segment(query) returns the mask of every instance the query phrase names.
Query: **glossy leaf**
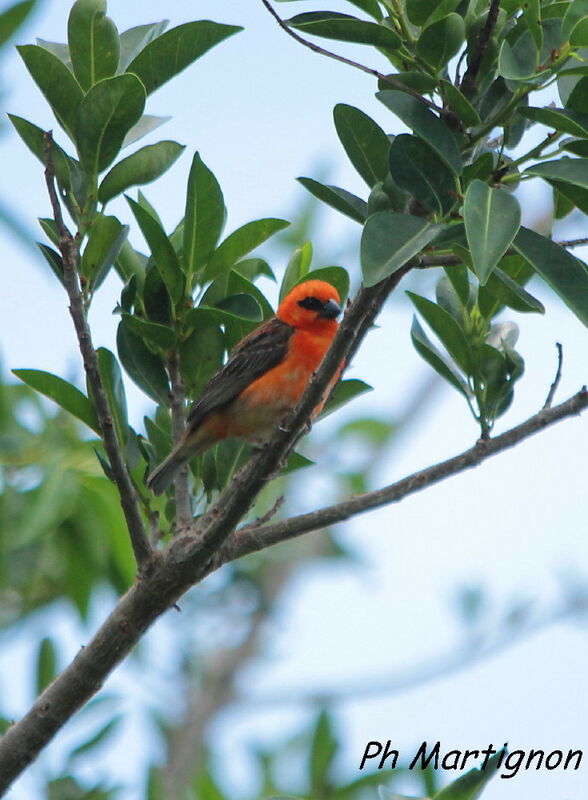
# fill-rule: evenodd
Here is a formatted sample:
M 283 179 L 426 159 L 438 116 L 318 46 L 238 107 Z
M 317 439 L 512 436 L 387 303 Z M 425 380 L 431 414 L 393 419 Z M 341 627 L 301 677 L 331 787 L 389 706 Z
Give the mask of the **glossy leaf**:
M 179 302 L 184 292 L 184 277 L 181 270 L 178 258 L 165 232 L 157 220 L 137 202 L 128 197 L 127 201 L 144 236 L 150 248 L 157 267 L 171 298 L 175 302 Z
M 429 339 L 415 316 L 411 328 L 411 339 L 415 348 L 419 354 L 437 373 L 451 384 L 459 393 L 468 398 L 469 394 L 466 383 L 463 379 L 446 360 Z
M 141 25 L 128 29 L 120 34 L 120 48 L 119 71 L 122 72 L 126 71 L 129 64 L 141 51 L 148 43 L 162 34 L 165 30 L 168 24 L 167 19 L 156 23 L 150 23 Z
M 196 397 L 208 379 L 220 368 L 225 348 L 225 344 L 223 334 L 218 326 L 209 326 L 204 329 L 197 329 L 180 345 L 180 368 L 183 380 L 188 392 L 191 397 Z
M 137 123 L 131 127 L 124 139 L 122 145 L 122 150 L 160 127 L 172 118 L 168 116 L 156 116 L 147 114 L 143 114 Z
M 588 113 L 573 111 L 545 108 L 528 107 L 519 109 L 519 113 L 526 118 L 540 123 L 550 128 L 575 136 L 583 138 L 588 137 Z
M 120 44 L 116 27 L 110 18 L 106 17 L 106 0 L 77 0 L 72 7 L 68 21 L 68 44 L 74 74 L 82 88 L 86 91 L 101 79 L 112 76 L 116 73 L 119 62 Z
M 545 313 L 545 308 L 541 302 L 528 292 L 509 275 L 497 266 L 489 279 L 485 287 L 480 287 L 479 294 L 479 300 L 480 310 L 483 311 L 484 302 L 482 293 L 486 290 L 496 299 L 494 307 L 490 312 L 493 316 L 502 304 L 522 313 L 534 312 L 539 313 Z
M 392 30 L 382 25 L 361 20 L 353 16 L 336 12 L 324 11 L 301 13 L 287 21 L 290 26 L 305 33 L 331 39 L 348 42 L 371 45 L 391 50 L 395 50 L 401 46 L 401 38 Z
M 157 178 L 170 168 L 186 147 L 173 141 L 162 141 L 156 144 L 146 146 L 115 164 L 101 182 L 98 192 L 98 199 L 103 204 L 132 186 L 147 184 Z
M 588 158 L 575 158 L 563 157 L 557 160 L 541 162 L 526 169 L 525 173 L 536 175 L 543 178 L 548 181 L 555 181 L 573 184 L 588 190 Z
M 416 47 L 418 55 L 436 70 L 440 70 L 460 49 L 465 38 L 465 28 L 463 19 L 459 14 L 451 13 L 424 28 L 417 41 Z
M 43 243 L 37 242 L 37 246 L 53 272 L 65 288 L 65 283 L 63 261 L 61 255 L 52 248 Z
M 304 177 L 296 179 L 314 196 L 318 199 L 362 225 L 368 214 L 367 203 L 363 200 L 349 192 L 336 186 L 324 185 L 313 179 Z
M 385 178 L 388 170 L 388 154 L 390 147 L 390 140 L 384 131 L 370 117 L 360 110 L 351 106 L 343 104 L 337 104 L 334 109 L 334 117 L 335 127 L 340 140 L 350 160 L 357 171 L 370 187 Z
M 129 228 L 127 225 L 122 225 L 116 217 L 97 214 L 92 223 L 88 239 L 82 255 L 80 264 L 81 274 L 88 278 L 91 290 L 94 291 L 99 287 L 117 258 L 123 244 L 126 240 Z
M 463 166 L 459 147 L 455 138 L 449 129 L 438 117 L 415 98 L 398 91 L 380 91 L 375 96 L 431 147 L 455 175 L 461 174 Z
M 145 103 L 145 90 L 135 75 L 124 74 L 104 79 L 91 88 L 80 103 L 75 132 L 80 159 L 90 174 L 96 175 L 108 167 L 120 151 L 124 138 L 133 125 L 141 118 Z
M 442 87 L 444 95 L 449 106 L 459 117 L 466 127 L 472 127 L 480 124 L 480 116 L 476 110 L 465 96 L 449 81 L 442 79 L 440 83 Z
M 520 208 L 516 199 L 511 195 L 502 190 L 490 188 L 486 183 L 475 179 L 468 188 L 465 197 L 463 211 L 466 232 L 474 269 L 481 284 L 484 285 L 493 269 L 509 247 L 520 226 Z
M 44 141 L 45 132 L 39 127 L 25 119 L 17 116 L 9 114 L 8 116 L 15 129 L 25 144 L 34 155 L 38 158 L 41 163 L 45 164 Z M 70 165 L 73 161 L 58 144 L 53 141 L 51 149 L 51 157 L 55 172 L 56 177 L 60 185 L 66 189 L 71 186 L 70 171 Z
M 279 297 L 280 302 L 297 283 L 304 279 L 310 267 L 313 252 L 312 245 L 308 240 L 299 247 L 294 250 L 290 257 L 281 283 Z
M 575 111 L 586 114 L 588 111 L 588 75 L 580 79 L 571 90 L 566 101 L 566 110 Z M 588 28 L 588 18 L 587 16 L 586 21 Z
M 320 416 L 322 418 L 332 413 L 361 395 L 373 390 L 373 387 L 361 380 L 355 379 L 345 379 L 338 382 L 328 400 Z
M 506 38 L 502 43 L 499 55 L 498 69 L 501 76 L 508 80 L 527 80 L 535 77 L 539 59 L 539 54 L 533 38 L 527 29 L 516 41 L 512 46 Z
M 243 293 L 230 294 L 217 303 L 217 308 L 229 312 L 233 316 L 242 319 L 255 322 L 261 322 L 263 317 L 261 308 L 254 297 L 249 294 Z
M 395 137 L 390 149 L 390 157 L 389 166 L 392 177 L 397 185 L 403 190 L 414 197 L 426 210 L 443 215 L 449 212 L 456 202 L 455 191 L 455 180 L 453 174 L 430 147 L 419 137 L 407 134 L 401 134 Z
M 202 280 L 205 281 L 213 279 L 221 273 L 234 265 L 237 261 L 260 245 L 270 237 L 290 224 L 285 220 L 270 218 L 266 218 L 247 223 L 232 233 L 218 246 L 205 268 Z
M 47 100 L 58 122 L 73 140 L 78 114 L 78 109 L 82 101 L 83 95 L 82 89 L 68 68 L 54 55 L 47 50 L 36 45 L 25 45 L 16 47 L 33 79 Z
M 393 273 L 427 246 L 440 231 L 442 226 L 432 224 L 423 218 L 388 212 L 379 212 L 369 217 L 364 228 L 360 247 L 362 273 L 364 285 L 368 287 L 378 283 Z
M 155 345 L 164 349 L 172 349 L 176 343 L 176 336 L 174 332 L 170 327 L 157 323 L 151 322 L 129 314 L 124 314 L 123 317 L 126 326 L 131 332 Z
M 31 369 L 13 370 L 13 374 L 29 386 L 48 397 L 85 424 L 91 429 L 100 435 L 100 428 L 92 402 L 81 392 L 71 384 L 55 375 L 44 371 Z
M 150 94 L 183 70 L 210 49 L 228 37 L 240 31 L 241 27 L 216 23 L 207 20 L 184 23 L 173 28 L 149 42 L 129 64 L 126 71 L 137 75 L 143 84 L 147 93 Z
M 537 51 L 540 52 L 543 44 L 543 34 L 541 24 L 541 15 L 540 0 L 527 0 L 524 9 L 524 19 L 526 24 L 533 39 Z
M 440 306 L 424 297 L 411 292 L 406 293 L 421 315 L 436 335 L 452 358 L 466 373 L 470 372 L 472 364 L 470 349 L 463 330 L 450 313 Z
M 112 352 L 104 347 L 100 347 L 96 350 L 98 368 L 103 388 L 107 398 L 110 411 L 113 419 L 118 441 L 121 445 L 126 445 L 129 439 L 128 412 L 125 391 L 120 368 L 118 362 Z
M 208 262 L 216 246 L 225 224 L 226 212 L 222 191 L 216 178 L 212 172 L 201 160 L 199 153 L 195 153 L 189 174 L 184 222 L 183 245 L 183 262 L 186 273 L 189 277 L 200 271 Z
M 526 259 L 584 324 L 588 327 L 588 267 L 581 261 L 570 254 L 553 241 L 522 226 L 513 242 L 514 247 L 520 255 Z
M 170 393 L 168 378 L 161 358 L 148 349 L 141 339 L 129 329 L 124 318 L 119 325 L 117 333 L 117 347 L 120 360 L 126 372 L 136 385 L 157 403 L 168 406 Z
M 24 1 L 14 3 L 0 13 L 0 48 L 13 36 L 26 19 L 36 4 L 36 0 L 22 0 Z

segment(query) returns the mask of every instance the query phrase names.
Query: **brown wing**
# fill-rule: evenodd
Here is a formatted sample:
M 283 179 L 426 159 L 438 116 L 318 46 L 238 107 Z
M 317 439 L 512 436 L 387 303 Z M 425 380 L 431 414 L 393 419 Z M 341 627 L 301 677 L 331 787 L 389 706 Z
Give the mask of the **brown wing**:
M 207 383 L 189 411 L 187 422 L 191 428 L 196 428 L 209 413 L 222 409 L 235 399 L 248 385 L 282 361 L 287 352 L 289 339 L 294 329 L 289 325 L 274 317 L 250 333 L 233 348 L 226 363 Z

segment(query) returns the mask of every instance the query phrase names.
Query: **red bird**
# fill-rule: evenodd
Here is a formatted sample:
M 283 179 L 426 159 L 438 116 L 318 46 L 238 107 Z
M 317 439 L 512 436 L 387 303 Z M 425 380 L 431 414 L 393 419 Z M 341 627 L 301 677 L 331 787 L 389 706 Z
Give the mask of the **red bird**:
M 149 476 L 147 485 L 156 494 L 162 494 L 172 482 L 177 472 L 192 458 L 225 438 L 238 437 L 254 443 L 261 443 L 270 438 L 279 423 L 299 401 L 313 373 L 318 367 L 338 328 L 336 317 L 340 314 L 339 296 L 335 288 L 324 281 L 309 280 L 294 287 L 281 302 L 275 315 L 246 336 L 233 348 L 226 363 L 208 382 L 190 409 L 184 433 L 167 457 Z M 339 377 L 342 366 L 331 381 L 320 404 L 314 410 L 313 417 L 319 413 L 331 389 Z

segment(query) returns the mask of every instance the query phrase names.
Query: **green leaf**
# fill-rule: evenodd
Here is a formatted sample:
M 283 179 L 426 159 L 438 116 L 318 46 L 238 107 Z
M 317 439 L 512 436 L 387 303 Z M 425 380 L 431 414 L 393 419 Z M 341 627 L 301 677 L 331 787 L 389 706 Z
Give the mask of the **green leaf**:
M 540 0 L 526 0 L 523 11 L 525 22 L 533 39 L 537 51 L 541 52 L 543 41 L 543 33 L 541 25 L 541 15 Z
M 588 113 L 581 112 L 546 108 L 528 107 L 528 108 L 518 108 L 520 115 L 533 121 L 538 122 L 550 128 L 575 136 L 582 138 L 588 137 Z
M 149 42 L 128 65 L 127 72 L 137 75 L 145 87 L 147 94 L 150 94 L 187 67 L 211 48 L 228 37 L 243 29 L 238 26 L 226 25 L 205 20 L 186 23 L 173 28 Z
M 183 259 L 185 271 L 188 276 L 194 275 L 208 263 L 224 227 L 226 216 L 226 211 L 222 191 L 216 178 L 210 169 L 202 162 L 199 153 L 195 153 L 193 159 L 188 180 L 183 239 Z
M 438 0 L 406 0 L 406 12 L 410 22 L 417 26 L 423 26 L 432 14 L 437 11 L 440 5 L 443 5 L 446 14 L 451 11 L 458 4 L 458 0 L 454 0 L 449 4 L 441 2 Z
M 481 120 L 479 114 L 466 97 L 450 82 L 441 78 L 440 83 L 446 100 L 451 109 L 457 114 L 466 127 L 472 127 L 480 124 Z
M 496 266 L 485 287 L 480 287 L 479 294 L 486 289 L 495 298 L 497 307 L 504 305 L 522 313 L 534 312 L 539 313 L 545 313 L 545 308 L 541 302 L 528 292 L 509 275 L 498 267 Z M 479 297 L 480 310 L 482 310 L 483 302 L 482 297 Z
M 440 306 L 424 297 L 408 291 L 406 293 L 422 316 L 434 332 L 456 364 L 465 372 L 469 374 L 472 367 L 472 359 L 469 346 L 463 330 L 450 313 Z
M 360 250 L 363 281 L 366 288 L 375 285 L 396 271 L 428 245 L 443 227 L 435 225 L 422 218 L 389 212 L 379 212 L 369 217 L 363 231 Z
M 74 140 L 74 132 L 78 115 L 78 110 L 83 98 L 83 92 L 75 78 L 66 66 L 54 55 L 44 48 L 34 45 L 23 45 L 16 48 L 21 56 L 30 74 L 50 105 L 55 116 L 59 123 L 69 136 Z
M 549 184 L 558 192 L 559 203 L 558 204 L 558 211 L 561 211 L 564 200 L 571 204 L 571 208 L 568 207 L 570 211 L 576 208 L 583 212 L 584 214 L 588 214 L 588 190 L 567 182 L 548 179 Z
M 120 49 L 119 72 L 126 72 L 129 64 L 144 48 L 148 43 L 162 34 L 165 30 L 168 24 L 167 19 L 159 22 L 140 25 L 131 28 L 125 31 L 120 34 Z
M 90 288 L 93 292 L 99 287 L 117 258 L 123 244 L 126 240 L 129 228 L 127 225 L 122 225 L 116 217 L 97 214 L 94 218 L 90 228 L 89 237 L 82 254 L 80 266 L 81 274 L 89 279 Z
M 443 68 L 447 63 L 460 49 L 465 39 L 465 26 L 462 17 L 455 12 L 450 14 L 425 27 L 417 41 L 416 48 L 418 55 L 437 71 Z
M 10 6 L 0 14 L 0 47 L 2 47 L 14 34 L 23 23 L 35 6 L 36 0 L 23 0 L 23 2 L 17 2 Z
M 363 200 L 349 192 L 336 186 L 326 185 L 320 183 L 310 178 L 300 177 L 297 180 L 314 196 L 318 199 L 357 222 L 363 224 L 368 215 L 367 203 Z
M 447 214 L 456 203 L 454 176 L 431 148 L 419 137 L 407 134 L 401 134 L 396 136 L 390 148 L 390 173 L 396 184 L 403 190 L 414 197 L 426 210 L 443 215 Z
M 371 45 L 390 50 L 397 50 L 402 44 L 400 37 L 390 28 L 375 23 L 364 21 L 350 15 L 328 11 L 318 11 L 299 14 L 287 21 L 288 25 L 307 34 L 348 42 Z
M 75 133 L 80 159 L 90 174 L 97 175 L 110 165 L 119 152 L 126 134 L 141 117 L 145 103 L 145 90 L 135 75 L 123 74 L 101 80 L 90 89 L 80 103 Z
M 428 338 L 425 332 L 415 316 L 411 328 L 411 339 L 415 348 L 419 354 L 436 372 L 453 386 L 459 393 L 468 399 L 469 395 L 466 383 L 463 379 L 447 362 L 441 354 Z
M 196 397 L 206 382 L 221 366 L 225 347 L 223 334 L 218 326 L 208 326 L 204 329 L 198 328 L 182 343 L 180 350 L 180 368 L 183 380 L 188 393 L 192 397 Z
M 128 329 L 138 336 L 149 341 L 156 346 L 168 350 L 174 347 L 176 343 L 176 336 L 173 330 L 169 327 L 158 323 L 150 322 L 129 314 L 123 314 L 123 318 Z
M 522 226 L 513 242 L 514 247 L 520 255 L 526 259 L 584 324 L 588 327 L 588 267 L 581 261 L 574 257 L 553 241 Z
M 502 43 L 499 54 L 498 65 L 498 70 L 501 76 L 508 80 L 527 80 L 536 77 L 539 58 L 539 52 L 529 31 L 525 30 L 512 46 L 506 38 Z
M 219 301 L 216 305 L 219 309 L 230 312 L 232 316 L 254 322 L 261 322 L 263 318 L 262 311 L 255 298 L 249 294 L 243 293 L 237 293 L 228 296 Z
M 575 158 L 563 157 L 556 160 L 542 162 L 531 166 L 526 169 L 525 173 L 539 176 L 550 182 L 554 181 L 568 183 L 588 189 L 588 158 Z
M 304 244 L 294 250 L 289 260 L 281 283 L 279 297 L 280 302 L 293 287 L 295 285 L 304 279 L 310 267 L 313 251 L 311 242 L 307 241 Z
M 327 403 L 321 413 L 320 418 L 322 418 L 337 410 L 359 396 L 373 390 L 373 387 L 361 380 L 355 379 L 347 379 L 345 380 L 340 380 L 331 394 Z
M 117 439 L 120 445 L 126 446 L 129 438 L 128 412 L 125 391 L 120 367 L 116 358 L 110 350 L 100 347 L 96 352 L 99 373 L 104 391 L 108 400 L 109 409 L 111 413 L 115 428 Z
M 504 756 L 504 751 L 501 750 L 489 760 L 484 769 L 480 769 L 474 768 L 458 778 L 449 785 L 444 787 L 433 796 L 433 800 L 478 800 L 485 786 L 497 773 L 497 761 Z
M 57 657 L 55 645 L 53 641 L 50 637 L 43 637 L 40 642 L 37 652 L 36 679 L 36 692 L 38 696 L 49 684 L 57 674 Z
M 184 290 L 184 277 L 182 273 L 177 255 L 167 235 L 157 220 L 138 203 L 127 196 L 126 198 L 138 224 L 150 248 L 157 267 L 172 300 L 177 303 L 182 298 Z
M 10 120 L 22 140 L 29 149 L 39 160 L 44 165 L 45 161 L 44 144 L 44 140 L 45 132 L 39 127 L 25 119 L 15 115 L 7 114 Z M 77 163 L 67 155 L 63 149 L 52 140 L 51 153 L 51 157 L 57 180 L 61 187 L 69 189 L 71 185 L 70 172 L 70 164 Z
M 566 101 L 566 110 L 576 111 L 585 114 L 588 110 L 588 76 L 581 78 L 575 85 L 570 92 Z M 588 16 L 586 19 L 588 25 Z
M 82 88 L 86 91 L 103 78 L 111 77 L 116 73 L 119 62 L 120 44 L 116 27 L 110 18 L 106 17 L 106 0 L 77 0 L 72 7 L 68 21 L 68 43 L 74 74 Z
M 384 131 L 367 115 L 355 107 L 343 104 L 337 104 L 334 109 L 334 120 L 337 133 L 346 153 L 356 170 L 370 187 L 385 178 L 388 170 L 388 154 L 390 147 L 390 140 Z
M 202 282 L 214 279 L 221 273 L 231 267 L 240 259 L 263 243 L 270 237 L 290 224 L 286 220 L 271 218 L 266 218 L 247 223 L 229 235 L 217 248 L 205 267 Z
M 474 270 L 481 284 L 484 285 L 495 266 L 511 244 L 520 226 L 520 208 L 516 199 L 511 195 L 500 189 L 491 188 L 485 183 L 476 179 L 468 187 L 464 201 L 463 214 L 467 238 L 471 253 Z
M 143 114 L 137 123 L 131 127 L 124 139 L 122 145 L 122 150 L 160 127 L 172 118 L 168 116 L 156 116 L 147 114 Z
M 337 748 L 337 742 L 335 738 L 330 717 L 326 711 L 322 711 L 317 719 L 313 734 L 310 757 L 309 770 L 310 796 L 325 797 L 330 787 L 330 770 Z
M 98 200 L 104 204 L 130 187 L 151 182 L 168 170 L 186 147 L 173 141 L 162 141 L 155 144 L 146 146 L 115 164 L 102 180 L 98 192 Z
M 461 174 L 463 166 L 459 147 L 454 136 L 446 125 L 431 111 L 416 99 L 401 92 L 388 90 L 377 92 L 376 97 L 385 105 L 403 122 L 430 146 L 455 175 Z
M 569 41 L 573 46 L 572 38 L 574 30 L 588 15 L 588 4 L 587 0 L 575 0 L 568 4 L 566 12 L 563 17 L 561 27 L 561 32 L 563 39 Z
M 37 246 L 55 275 L 64 287 L 66 286 L 64 276 L 64 272 L 63 261 L 59 253 L 43 243 L 37 242 Z
M 48 397 L 85 424 L 99 435 L 101 435 L 100 428 L 93 404 L 84 394 L 71 384 L 55 375 L 44 371 L 31 369 L 13 370 L 13 374 L 29 386 Z
M 71 61 L 68 44 L 49 41 L 37 37 L 35 41 L 37 45 L 47 50 L 57 57 L 73 74 L 73 67 Z
M 117 347 L 120 360 L 125 370 L 129 376 L 137 385 L 143 391 L 156 402 L 165 406 L 169 405 L 169 384 L 166 372 L 161 358 L 148 349 L 140 338 L 130 330 L 124 318 L 119 325 L 117 333 Z

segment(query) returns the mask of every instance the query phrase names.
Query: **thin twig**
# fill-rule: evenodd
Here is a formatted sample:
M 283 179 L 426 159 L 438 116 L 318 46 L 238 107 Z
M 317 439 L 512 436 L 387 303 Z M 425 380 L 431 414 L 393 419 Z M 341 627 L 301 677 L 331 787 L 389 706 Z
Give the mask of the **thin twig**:
M 499 7 L 499 0 L 490 0 L 488 14 L 484 25 L 480 30 L 477 36 L 472 55 L 468 60 L 468 66 L 460 86 L 461 91 L 467 99 L 471 98 L 474 93 L 476 80 L 494 28 L 496 24 Z
M 175 351 L 171 351 L 168 358 L 168 369 L 171 385 L 171 411 L 172 437 L 174 444 L 178 442 L 184 432 L 185 423 L 184 418 L 184 409 L 185 399 L 184 388 L 179 366 L 178 356 Z M 178 473 L 174 481 L 176 513 L 176 529 L 181 529 L 189 527 L 193 519 L 191 504 L 189 482 L 189 469 L 186 464 Z
M 565 248 L 574 248 L 572 247 L 587 245 L 588 243 L 588 237 L 583 237 L 585 238 L 581 238 L 569 240 L 563 240 L 556 242 L 560 245 Z
M 356 495 L 340 502 L 309 513 L 255 528 L 235 532 L 215 558 L 215 566 L 301 535 L 345 520 L 358 514 L 402 500 L 406 497 L 480 464 L 488 458 L 514 446 L 528 437 L 565 418 L 579 413 L 588 406 L 588 392 L 584 386 L 579 392 L 560 405 L 544 409 L 521 424 L 496 437 L 478 441 L 473 447 L 456 456 L 408 476 L 397 482 L 381 489 Z
M 268 0 L 261 0 L 262 3 L 283 30 L 296 41 L 314 52 L 333 59 L 362 71 L 380 80 L 385 82 L 395 89 L 410 95 L 417 100 L 440 114 L 445 114 L 443 109 L 427 99 L 411 88 L 392 76 L 383 73 L 335 53 L 319 46 L 307 40 L 291 29 L 288 25 L 277 13 L 273 8 Z
M 55 186 L 54 168 L 51 154 L 53 141 L 52 132 L 48 131 L 44 136 L 45 177 L 59 239 L 58 244 L 63 262 L 64 280 L 70 303 L 69 307 L 102 434 L 105 450 L 109 460 L 113 477 L 117 487 L 139 573 L 144 576 L 155 554 L 146 536 L 139 510 L 137 494 L 129 475 L 115 433 L 113 418 L 99 372 L 97 358 L 86 316 L 78 272 L 79 254 L 78 239 L 71 236 L 64 223 L 61 207 Z
M 557 342 L 556 345 L 558 361 L 556 374 L 553 382 L 551 386 L 543 407 L 545 409 L 551 408 L 554 397 L 560 383 L 562 375 L 563 355 L 563 348 L 561 343 Z

